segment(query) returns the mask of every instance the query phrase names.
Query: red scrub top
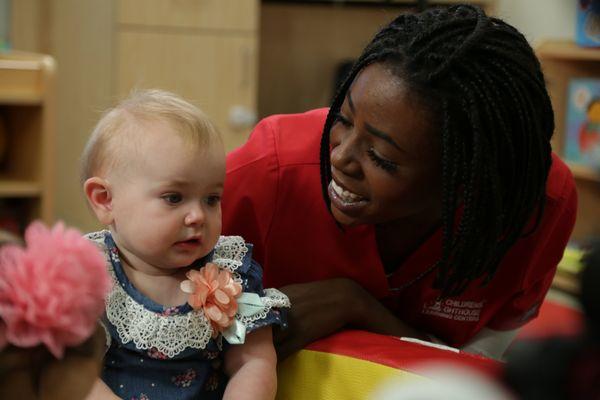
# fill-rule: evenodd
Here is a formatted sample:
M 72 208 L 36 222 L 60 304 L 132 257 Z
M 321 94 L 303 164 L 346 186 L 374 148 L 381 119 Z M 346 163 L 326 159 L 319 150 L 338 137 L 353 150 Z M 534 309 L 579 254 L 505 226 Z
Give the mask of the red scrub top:
M 510 330 L 521 326 L 536 316 L 549 287 L 575 222 L 577 199 L 573 177 L 566 165 L 554 155 L 546 192 L 547 200 L 542 222 L 533 234 L 518 241 L 505 256 L 493 280 L 483 288 L 476 280 L 460 296 L 438 301 L 439 291 L 432 288 L 435 272 L 413 282 L 420 274 L 438 260 L 441 254 L 441 228 L 425 241 L 393 274 L 387 277 L 377 251 L 374 226 L 368 225 L 340 229 L 327 209 L 322 197 L 319 170 L 319 145 L 327 109 L 318 109 L 301 114 L 277 115 L 262 120 L 253 131 L 247 143 L 227 156 L 227 174 L 223 199 L 223 230 L 225 235 L 242 235 L 245 240 L 254 244 L 254 257 L 264 267 L 264 287 L 280 287 L 284 285 L 340 277 L 352 278 L 385 304 L 403 321 L 418 329 L 434 335 L 453 346 L 460 347 L 467 342 L 483 327 L 498 330 Z

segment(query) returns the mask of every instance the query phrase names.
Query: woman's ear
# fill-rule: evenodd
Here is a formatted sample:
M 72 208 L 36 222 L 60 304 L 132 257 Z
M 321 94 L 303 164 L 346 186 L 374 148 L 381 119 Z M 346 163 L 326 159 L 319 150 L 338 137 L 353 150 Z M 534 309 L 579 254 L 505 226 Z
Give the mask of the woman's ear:
M 83 185 L 85 194 L 89 204 L 101 224 L 105 225 L 109 225 L 113 222 L 112 209 L 112 197 L 109 184 L 105 179 L 98 177 L 93 177 L 86 180 Z

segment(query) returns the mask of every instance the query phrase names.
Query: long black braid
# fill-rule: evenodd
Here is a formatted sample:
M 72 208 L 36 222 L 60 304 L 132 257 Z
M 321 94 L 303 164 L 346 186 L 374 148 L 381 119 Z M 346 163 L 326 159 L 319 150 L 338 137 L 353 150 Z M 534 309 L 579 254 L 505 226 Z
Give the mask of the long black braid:
M 326 120 L 320 148 L 322 189 L 325 201 L 330 208 L 327 190 L 331 177 L 329 133 L 350 86 L 359 72 L 369 64 L 383 63 L 407 84 L 420 99 L 431 108 L 440 129 L 442 148 L 442 208 L 443 242 L 442 255 L 436 266 L 437 274 L 435 285 L 445 297 L 460 294 L 472 280 L 482 278 L 483 285 L 492 279 L 499 263 L 507 251 L 519 238 L 532 232 L 539 224 L 544 207 L 545 186 L 551 163 L 550 139 L 554 129 L 553 111 L 539 63 L 526 39 L 515 29 L 501 20 L 488 17 L 477 7 L 460 5 L 416 14 L 401 15 L 380 31 L 365 49 L 336 94 Z

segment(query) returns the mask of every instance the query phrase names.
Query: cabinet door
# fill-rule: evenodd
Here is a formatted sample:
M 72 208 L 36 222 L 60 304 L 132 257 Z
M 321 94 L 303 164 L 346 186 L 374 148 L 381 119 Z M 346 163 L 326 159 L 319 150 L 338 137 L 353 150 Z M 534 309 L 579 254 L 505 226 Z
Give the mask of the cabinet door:
M 241 114 L 242 117 L 256 115 L 256 47 L 257 39 L 255 33 L 241 34 L 228 34 L 223 32 L 205 33 L 157 32 L 133 31 L 123 29 L 118 33 L 117 84 L 117 92 L 122 97 L 135 88 L 159 88 L 173 91 L 202 108 L 216 124 L 223 136 L 227 152 L 243 143 L 246 139 L 252 124 L 251 118 L 247 123 L 231 123 L 231 114 Z
M 260 1 L 256 0 L 119 0 L 117 5 L 118 23 L 135 25 L 195 29 L 224 29 L 240 31 L 252 31 L 257 30 Z

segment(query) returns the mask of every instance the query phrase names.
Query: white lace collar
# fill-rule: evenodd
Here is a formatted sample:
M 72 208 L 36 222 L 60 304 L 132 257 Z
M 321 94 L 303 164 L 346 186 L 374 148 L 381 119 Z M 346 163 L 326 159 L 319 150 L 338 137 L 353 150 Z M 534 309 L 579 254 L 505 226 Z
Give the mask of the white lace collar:
M 212 327 L 202 310 L 193 310 L 184 314 L 168 315 L 155 312 L 148 309 L 130 297 L 118 281 L 110 259 L 111 255 L 106 249 L 104 240 L 108 231 L 102 231 L 86 235 L 89 239 L 95 241 L 104 251 L 107 258 L 107 267 L 114 281 L 114 285 L 106 300 L 106 316 L 109 322 L 115 327 L 120 339 L 124 344 L 132 341 L 138 349 L 146 350 L 154 348 L 172 358 L 187 348 L 204 349 L 212 337 Z M 220 267 L 233 273 L 235 280 L 242 281 L 236 270 L 241 266 L 248 249 L 243 239 L 238 236 L 221 236 L 214 250 L 212 261 Z M 272 299 L 264 298 L 265 310 L 251 320 L 256 320 L 265 316 L 270 308 L 275 305 Z M 248 323 L 244 319 L 240 318 L 241 322 Z

